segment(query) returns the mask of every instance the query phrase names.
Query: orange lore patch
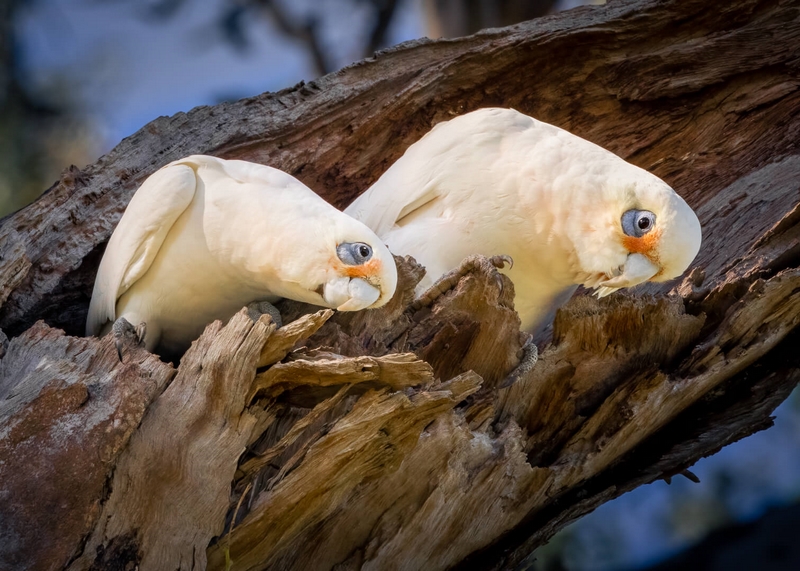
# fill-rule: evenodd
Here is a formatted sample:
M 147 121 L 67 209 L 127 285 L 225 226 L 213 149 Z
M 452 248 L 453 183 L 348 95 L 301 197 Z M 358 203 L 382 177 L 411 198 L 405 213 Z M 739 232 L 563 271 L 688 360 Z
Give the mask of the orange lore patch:
M 656 275 L 651 277 L 648 281 L 651 281 L 662 275 L 663 271 L 659 257 L 655 251 L 658 245 L 662 233 L 660 228 L 639 238 L 625 235 L 623 235 L 622 241 L 623 245 L 629 252 L 642 254 L 646 257 L 661 269 Z
M 622 243 L 627 250 L 632 253 L 638 253 L 644 255 L 656 263 L 657 257 L 652 252 L 658 245 L 661 234 L 660 228 L 656 230 L 645 235 L 640 238 L 624 235 L 622 239 Z
M 366 279 L 378 276 L 382 270 L 382 264 L 377 258 L 373 258 L 364 264 L 357 266 L 346 265 L 339 263 L 343 274 L 351 278 L 362 278 Z

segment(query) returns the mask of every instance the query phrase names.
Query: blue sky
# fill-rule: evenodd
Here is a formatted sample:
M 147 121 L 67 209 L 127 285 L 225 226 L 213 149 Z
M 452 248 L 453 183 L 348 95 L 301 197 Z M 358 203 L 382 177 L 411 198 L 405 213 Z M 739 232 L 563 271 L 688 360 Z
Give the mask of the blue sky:
M 47 0 L 33 3 L 21 11 L 22 53 L 31 84 L 45 90 L 66 86 L 61 92 L 67 93 L 75 105 L 91 119 L 98 129 L 107 148 L 159 116 L 188 110 L 197 106 L 279 90 L 315 76 L 306 49 L 280 35 L 268 18 L 251 18 L 247 24 L 247 35 L 252 41 L 248 49 L 241 51 L 223 41 L 221 32 L 214 24 L 218 18 L 219 3 L 190 0 L 170 19 L 155 19 L 146 16 L 141 3 L 131 0 Z M 370 14 L 355 1 L 351 11 L 324 10 L 326 47 L 340 67 L 360 58 L 359 47 Z M 404 0 L 389 33 L 392 44 L 425 35 L 416 0 Z M 295 8 L 304 4 L 295 2 Z

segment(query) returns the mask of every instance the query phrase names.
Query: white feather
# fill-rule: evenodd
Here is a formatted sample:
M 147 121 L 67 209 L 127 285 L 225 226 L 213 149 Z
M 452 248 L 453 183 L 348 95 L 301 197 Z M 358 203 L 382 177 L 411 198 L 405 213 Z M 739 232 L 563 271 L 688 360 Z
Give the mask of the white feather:
M 195 173 L 190 167 L 181 165 L 159 170 L 146 180 L 134 195 L 107 245 L 104 257 L 97 274 L 86 325 L 86 335 L 98 334 L 105 324 L 116 320 L 116 302 L 149 268 L 160 249 L 168 232 L 193 199 L 196 185 Z

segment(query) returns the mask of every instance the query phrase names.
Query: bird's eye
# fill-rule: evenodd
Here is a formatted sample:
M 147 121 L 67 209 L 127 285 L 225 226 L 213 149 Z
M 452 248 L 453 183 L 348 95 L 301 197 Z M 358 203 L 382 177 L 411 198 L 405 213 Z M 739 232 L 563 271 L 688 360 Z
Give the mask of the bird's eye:
M 337 248 L 337 255 L 341 261 L 348 265 L 360 265 L 371 259 L 373 252 L 371 247 L 364 243 L 342 243 Z
M 629 236 L 636 237 L 640 237 L 648 233 L 654 228 L 656 220 L 655 214 L 649 211 L 643 210 L 629 210 L 622 215 L 621 222 L 624 233 Z

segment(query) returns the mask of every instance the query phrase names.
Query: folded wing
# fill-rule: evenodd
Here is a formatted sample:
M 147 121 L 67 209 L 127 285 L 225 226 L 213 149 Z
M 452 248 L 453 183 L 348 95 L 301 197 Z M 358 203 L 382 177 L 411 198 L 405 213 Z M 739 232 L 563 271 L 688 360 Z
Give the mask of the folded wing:
M 104 325 L 116 319 L 116 302 L 132 285 L 146 273 L 159 251 L 169 231 L 194 198 L 197 181 L 195 171 L 190 167 L 183 164 L 170 164 L 150 176 L 135 193 L 108 244 L 97 274 L 87 319 L 86 335 L 98 335 Z

